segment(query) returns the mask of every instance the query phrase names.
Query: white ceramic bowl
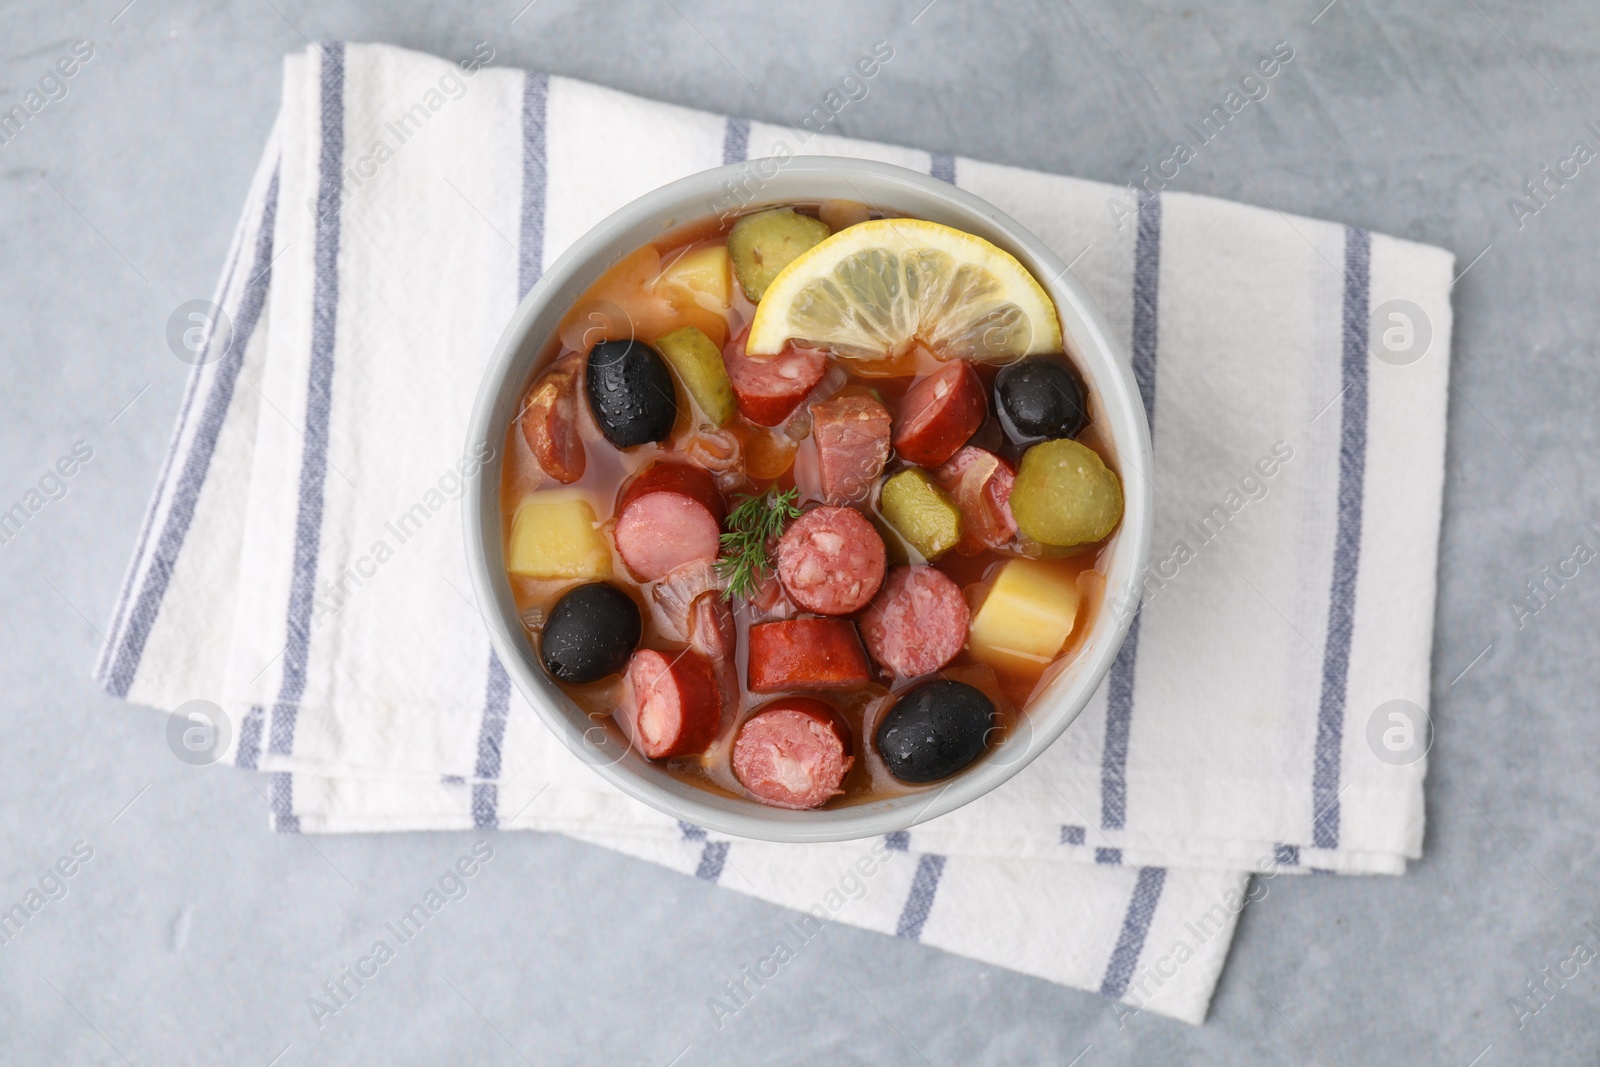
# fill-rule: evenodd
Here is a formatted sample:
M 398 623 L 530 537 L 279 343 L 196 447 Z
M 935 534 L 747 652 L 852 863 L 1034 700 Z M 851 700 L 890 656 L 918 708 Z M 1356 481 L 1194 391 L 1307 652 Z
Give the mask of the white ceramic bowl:
M 1150 438 L 1134 375 L 1100 310 L 1057 255 L 1020 225 L 976 196 L 914 171 L 870 161 L 824 157 L 793 157 L 780 166 L 776 160 L 757 160 L 695 174 L 651 192 L 614 213 L 577 241 L 558 259 L 521 303 L 497 344 L 476 401 L 466 448 L 489 445 L 495 457 L 469 484 L 464 500 L 466 549 L 477 598 L 485 613 L 493 645 L 514 683 L 558 738 L 607 782 L 666 814 L 724 834 L 783 842 L 854 840 L 900 830 L 956 809 L 1000 786 L 1058 738 L 1080 712 L 1108 670 L 1126 633 L 1132 613 L 1112 609 L 1134 589 L 1147 558 L 1151 533 Z M 1020 727 L 961 774 L 908 795 L 824 810 L 791 811 L 712 793 L 680 780 L 631 749 L 614 724 L 589 719 L 546 674 L 522 629 L 504 566 L 499 497 L 504 434 L 561 318 L 606 268 L 657 236 L 717 212 L 730 181 L 755 196 L 739 209 L 836 198 L 868 202 L 880 210 L 942 223 L 979 235 L 1014 254 L 1045 286 L 1057 305 L 1070 354 L 1095 397 L 1094 418 L 1113 443 L 1115 468 L 1124 483 L 1125 515 L 1103 559 L 1108 594 L 1072 661 L 1023 715 Z

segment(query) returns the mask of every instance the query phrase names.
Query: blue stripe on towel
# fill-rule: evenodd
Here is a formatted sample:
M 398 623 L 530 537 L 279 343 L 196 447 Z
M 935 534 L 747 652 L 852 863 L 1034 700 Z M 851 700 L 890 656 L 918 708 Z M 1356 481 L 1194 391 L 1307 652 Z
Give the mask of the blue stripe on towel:
M 542 266 L 547 180 L 547 134 L 548 74 L 528 73 L 525 78 L 522 124 L 523 140 L 523 187 L 517 300 L 526 296 L 542 274 Z
M 301 832 L 299 821 L 292 809 L 292 777 L 290 773 L 280 771 L 269 774 L 269 793 L 270 805 L 273 816 L 273 827 L 276 832 L 293 833 Z
M 886 848 L 893 851 L 908 852 L 910 839 L 909 831 L 902 830 L 888 833 L 884 837 Z
M 518 288 L 514 299 L 523 299 L 541 277 L 548 179 L 547 166 L 547 136 L 548 74 L 530 73 L 525 75 L 522 122 L 523 142 L 523 166 Z M 491 648 L 488 668 L 484 714 L 480 727 L 476 775 L 480 779 L 498 779 L 501 767 L 501 747 L 509 705 L 510 682 L 504 668 Z M 474 825 L 479 829 L 498 828 L 498 787 L 492 780 L 474 783 L 471 798 Z
M 719 880 L 725 863 L 730 843 L 725 841 L 708 841 L 705 845 L 695 874 L 697 878 L 715 883 Z
M 924 853 L 919 859 L 910 890 L 898 921 L 895 936 L 915 941 L 920 939 L 925 924 L 934 903 L 946 858 L 942 855 Z
M 955 159 L 953 155 L 945 153 L 932 153 L 930 161 L 930 175 L 937 179 L 953 185 L 956 184 Z
M 1095 852 L 1095 863 L 1101 865 L 1121 865 L 1123 861 L 1122 850 L 1118 848 L 1106 847 L 1096 847 Z
M 1152 436 L 1155 428 L 1156 374 L 1159 316 L 1159 281 L 1162 204 L 1158 195 L 1140 192 L 1132 300 L 1132 369 L 1138 384 Z M 1143 611 L 1136 613 L 1112 667 L 1107 684 L 1107 718 L 1102 763 L 1101 825 L 1104 829 L 1121 830 L 1126 824 L 1126 769 L 1133 711 L 1134 684 Z
M 214 334 L 208 331 L 200 360 L 191 368 L 175 428 L 146 514 L 142 523 L 134 554 L 108 631 L 109 635 L 95 669 L 95 676 L 104 686 L 119 642 L 141 563 L 145 556 L 161 500 L 165 497 L 169 482 L 202 380 L 219 357 L 213 355 Z M 236 270 L 244 252 L 243 240 L 231 251 L 218 296 L 223 305 L 227 303 Z M 229 333 L 230 353 L 235 342 L 231 328 Z M 274 182 L 278 170 L 274 167 Z
M 475 827 L 479 829 L 495 829 L 499 827 L 497 809 L 497 786 L 494 781 L 501 773 L 502 746 L 509 706 L 510 680 L 496 653 L 490 651 L 484 711 L 480 728 L 475 774 L 477 779 L 472 788 L 472 810 Z
M 723 146 L 723 161 L 725 165 L 746 161 L 748 157 L 748 142 L 750 130 L 750 120 L 729 116 L 726 121 Z
M 1340 833 L 1339 782 L 1348 675 L 1361 541 L 1368 404 L 1368 333 L 1370 262 L 1370 234 L 1349 226 L 1345 232 L 1345 283 L 1343 305 L 1342 369 L 1343 389 L 1338 496 L 1338 524 L 1334 553 L 1313 781 L 1313 846 L 1322 849 L 1338 848 Z
M 1110 958 L 1100 991 L 1101 995 L 1110 998 L 1120 998 L 1126 991 L 1142 951 L 1164 884 L 1166 869 L 1158 867 L 1140 868 L 1117 943 Z
M 678 824 L 684 841 L 706 841 L 708 832 L 703 828 L 679 819 Z
M 264 715 L 264 708 L 259 705 L 250 708 L 240 728 L 240 736 L 235 758 L 235 765 L 241 769 L 254 770 L 258 768 Z
M 1059 844 L 1081 846 L 1086 842 L 1086 828 L 1082 826 L 1068 825 L 1061 825 L 1060 830 L 1060 837 Z
M 298 705 L 306 687 L 312 611 L 320 545 L 328 448 L 339 290 L 338 277 L 343 139 L 344 44 L 336 42 L 321 45 L 321 137 L 315 246 L 312 335 L 293 567 L 287 613 L 285 644 L 279 694 L 273 713 L 268 750 L 275 755 L 292 754 Z
M 144 648 L 160 612 L 162 603 L 189 529 L 229 407 L 246 348 L 261 315 L 269 285 L 273 250 L 273 234 L 280 177 L 275 169 L 267 191 L 256 244 L 252 278 L 246 283 L 234 319 L 233 339 L 229 350 L 214 366 L 215 379 L 190 448 L 159 539 L 115 656 L 109 657 L 108 670 L 102 681 L 109 694 L 125 699 L 140 665 Z
M 1291 844 L 1278 843 L 1274 847 L 1274 860 L 1278 865 L 1289 866 L 1298 866 L 1300 861 L 1299 846 Z

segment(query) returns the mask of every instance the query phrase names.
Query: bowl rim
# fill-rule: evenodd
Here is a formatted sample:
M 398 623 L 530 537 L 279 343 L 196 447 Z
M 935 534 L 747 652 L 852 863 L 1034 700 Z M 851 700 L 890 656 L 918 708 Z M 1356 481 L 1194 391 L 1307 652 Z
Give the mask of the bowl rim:
M 1130 628 L 1152 537 L 1152 449 L 1145 409 L 1130 362 L 1100 308 L 1056 252 L 1024 227 L 975 194 L 917 171 L 862 158 L 789 155 L 750 160 L 692 174 L 646 193 L 606 217 L 563 251 L 520 302 L 500 336 L 484 371 L 468 428 L 465 454 L 491 450 L 462 497 L 465 548 L 473 589 L 495 653 L 517 689 L 566 748 L 622 792 L 683 823 L 732 836 L 790 843 L 854 840 L 904 830 L 959 808 L 1003 785 L 1054 743 L 1083 710 L 1109 670 Z M 829 198 L 795 191 L 842 185 L 859 200 L 976 232 L 1012 253 L 1036 276 L 1056 305 L 1067 349 L 1098 401 L 1125 494 L 1124 517 L 1113 539 L 1105 593 L 1097 619 L 1070 662 L 1021 719 L 1024 725 L 960 774 L 912 793 L 829 809 L 790 811 L 712 792 L 679 780 L 622 744 L 597 720 L 591 720 L 545 674 L 523 632 L 504 566 L 499 497 L 504 442 L 512 408 L 531 379 L 558 320 L 602 271 L 655 237 L 712 215 L 732 197 L 738 214 L 767 207 Z M 755 173 L 755 195 L 743 197 Z

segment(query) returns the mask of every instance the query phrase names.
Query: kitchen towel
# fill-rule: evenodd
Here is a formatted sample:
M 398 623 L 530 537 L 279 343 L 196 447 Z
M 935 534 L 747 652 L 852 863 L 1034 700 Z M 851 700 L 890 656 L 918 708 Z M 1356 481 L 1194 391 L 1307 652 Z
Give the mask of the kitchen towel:
M 552 76 L 445 61 L 386 46 L 327 44 L 286 59 L 282 108 L 249 195 L 167 458 L 96 671 L 110 693 L 168 711 L 204 700 L 223 710 L 223 759 L 269 774 L 273 821 L 281 831 L 332 832 L 499 827 L 563 832 L 780 903 L 1085 989 L 1192 1022 L 1202 1021 L 1239 912 L 1282 872 L 1398 873 L 1420 853 L 1435 560 L 1442 485 L 1453 259 L 1447 252 L 1335 224 L 1154 188 L 1123 188 L 683 109 Z M 1106 682 L 1064 738 L 1003 788 L 963 809 L 878 842 L 785 847 L 712 835 L 619 795 L 547 733 L 493 656 L 467 578 L 459 515 L 463 478 L 483 458 L 465 450 L 465 424 L 490 350 L 516 305 L 565 247 L 611 211 L 674 178 L 731 162 L 804 153 L 868 157 L 928 172 L 990 200 L 1058 250 L 1125 338 L 1155 438 L 1155 545 L 1133 628 Z M 759 183 L 756 164 L 708 212 L 736 209 Z M 840 893 L 841 878 L 871 868 L 864 894 Z

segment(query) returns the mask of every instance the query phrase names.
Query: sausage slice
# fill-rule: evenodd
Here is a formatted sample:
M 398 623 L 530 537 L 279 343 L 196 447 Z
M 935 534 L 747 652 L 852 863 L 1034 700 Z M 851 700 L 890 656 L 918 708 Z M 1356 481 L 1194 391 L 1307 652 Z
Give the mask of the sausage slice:
M 564 484 L 570 484 L 582 477 L 586 466 L 586 453 L 578 430 L 576 400 L 583 363 L 579 357 L 570 357 L 553 366 L 536 384 L 520 417 L 521 429 L 525 440 L 540 468 L 551 477 Z
M 870 396 L 841 396 L 811 405 L 813 436 L 817 448 L 824 499 L 830 504 L 856 503 L 864 499 L 883 470 L 890 451 L 891 417 L 882 404 Z
M 988 410 L 983 383 L 969 363 L 954 359 L 939 370 L 917 382 L 904 396 L 892 440 L 893 446 L 903 459 L 925 467 L 935 467 L 945 462 L 978 430 Z
M 933 472 L 935 480 L 953 497 L 964 515 L 963 538 L 956 550 L 970 556 L 988 548 L 999 548 L 1011 542 L 1017 534 L 1017 528 L 1008 503 L 1017 477 L 1015 469 L 1003 458 L 978 447 L 967 445 L 958 450 L 953 457 Z
M 714 561 L 717 557 L 725 505 L 712 474 L 695 466 L 672 462 L 657 462 L 644 470 L 625 486 L 619 498 L 613 535 L 620 555 L 635 579 L 654 582 L 687 563 Z
M 733 770 L 740 783 L 763 803 L 790 809 L 811 809 L 842 793 L 840 786 L 854 762 L 849 727 L 832 707 L 816 699 L 798 697 L 774 700 L 746 720 L 735 739 L 732 755 Z
M 849 689 L 870 680 L 870 669 L 854 624 L 847 619 L 797 618 L 758 624 L 749 628 L 748 688 L 753 692 L 774 692 L 789 689 Z
M 720 689 L 712 667 L 702 655 L 690 650 L 668 653 L 652 650 L 635 651 L 628 667 L 623 701 L 615 716 L 635 746 L 648 758 L 657 759 L 703 753 L 715 738 L 720 724 Z
M 869 602 L 882 582 L 886 564 L 886 551 L 881 536 L 866 518 L 852 508 L 825 506 L 812 509 L 793 522 L 780 538 L 776 553 L 778 577 L 790 599 L 803 610 L 826 615 L 844 615 L 858 610 Z
M 902 677 L 913 677 L 937 671 L 956 657 L 965 645 L 971 614 L 960 586 L 937 568 L 925 565 L 897 566 L 888 575 L 876 597 L 860 618 L 861 634 L 874 660 L 884 669 Z
M 747 328 L 723 348 L 723 358 L 740 412 L 752 422 L 769 427 L 781 424 L 826 374 L 828 356 L 824 351 L 788 344 L 777 356 L 755 359 L 746 355 Z

